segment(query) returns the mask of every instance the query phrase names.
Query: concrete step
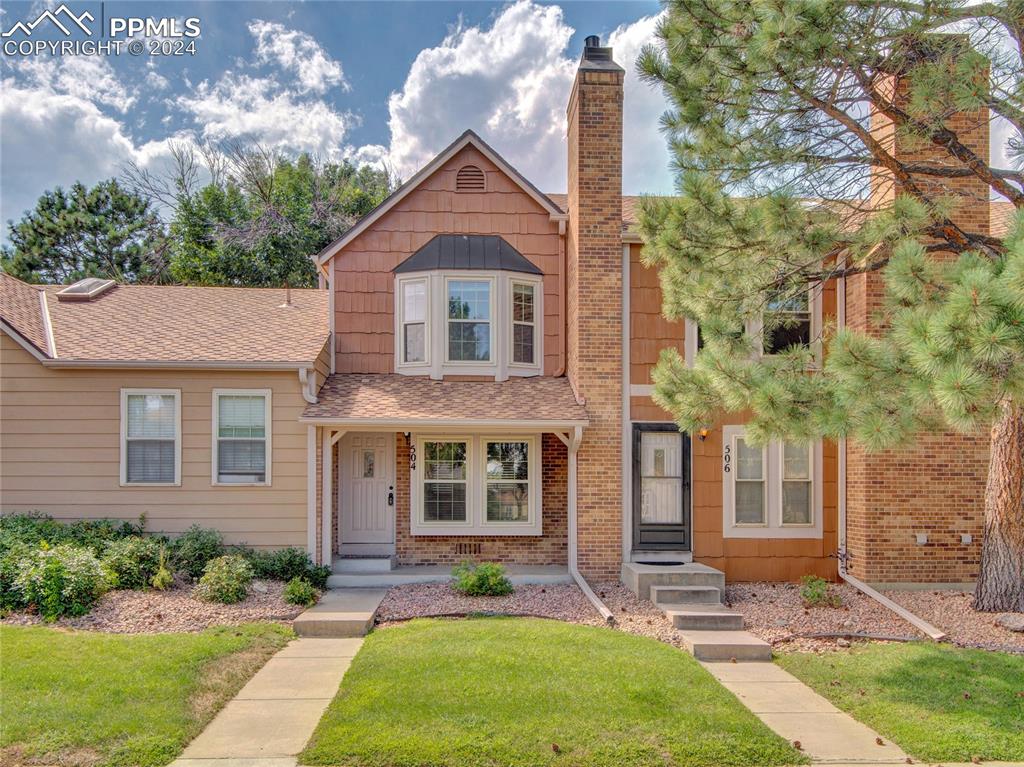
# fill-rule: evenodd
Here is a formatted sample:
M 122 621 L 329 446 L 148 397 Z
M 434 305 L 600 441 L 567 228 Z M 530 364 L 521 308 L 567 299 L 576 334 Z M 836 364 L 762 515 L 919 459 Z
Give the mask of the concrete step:
M 379 573 L 392 571 L 396 564 L 396 556 L 390 556 L 343 557 L 334 559 L 332 570 L 335 574 L 366 573 Z
M 651 585 L 650 590 L 650 598 L 655 604 L 664 609 L 666 605 L 688 604 L 721 605 L 721 592 L 718 588 L 711 586 L 689 585 Z
M 344 589 L 330 589 L 323 594 L 318 603 L 295 618 L 293 625 L 296 634 L 303 637 L 356 637 L 363 636 L 372 628 L 375 614 L 387 591 L 382 588 L 363 588 L 357 589 L 348 588 Z
M 651 599 L 650 590 L 652 586 L 708 586 L 724 591 L 725 585 L 725 576 L 721 571 L 699 563 L 689 563 L 681 565 L 662 565 L 649 562 L 624 562 L 621 569 L 621 579 L 624 585 L 642 599 Z
M 686 648 L 698 661 L 770 661 L 772 656 L 769 644 L 745 631 L 691 630 L 687 629 L 679 632 Z
M 744 626 L 743 616 L 721 605 L 666 604 L 661 606 L 666 615 L 677 629 L 716 630 L 742 630 Z
M 399 566 L 392 570 L 373 573 L 364 572 L 336 573 L 328 577 L 327 584 L 329 588 L 385 588 L 416 583 L 448 583 L 452 578 L 450 565 L 420 565 L 418 566 Z M 537 584 L 542 585 L 566 584 L 573 583 L 572 577 L 565 566 L 531 566 L 507 565 L 506 574 L 513 585 Z

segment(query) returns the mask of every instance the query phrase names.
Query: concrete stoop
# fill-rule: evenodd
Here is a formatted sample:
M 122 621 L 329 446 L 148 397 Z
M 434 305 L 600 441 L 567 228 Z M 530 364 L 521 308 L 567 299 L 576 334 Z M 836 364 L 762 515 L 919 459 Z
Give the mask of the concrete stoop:
M 326 590 L 318 603 L 295 618 L 293 628 L 300 637 L 336 638 L 364 636 L 372 628 L 376 611 L 387 592 L 385 588 L 345 588 Z
M 685 648 L 700 661 L 771 661 L 771 648 L 769 644 L 743 630 L 743 616 L 721 605 L 726 583 L 724 573 L 708 566 L 697 563 L 666 565 L 652 563 L 629 562 L 622 565 L 622 582 L 640 598 L 648 599 L 664 611 L 680 634 Z

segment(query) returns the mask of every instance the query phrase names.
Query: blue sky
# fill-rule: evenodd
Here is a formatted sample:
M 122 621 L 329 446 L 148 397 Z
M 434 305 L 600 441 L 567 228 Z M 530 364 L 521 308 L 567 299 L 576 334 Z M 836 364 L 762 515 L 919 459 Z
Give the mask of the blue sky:
M 565 191 L 564 108 L 585 35 L 598 34 L 615 47 L 616 58 L 627 68 L 624 183 L 626 193 L 670 191 L 667 153 L 657 123 L 665 101 L 632 72 L 636 54 L 652 35 L 660 8 L 656 2 L 475 3 L 435 2 L 112 2 L 68 2 L 76 16 L 87 10 L 98 19 L 115 17 L 198 18 L 202 27 L 194 56 L 0 56 L 0 219 L 18 218 L 44 190 L 80 179 L 89 183 L 118 174 L 129 160 L 158 172 L 167 162 L 169 144 L 251 139 L 285 153 L 311 151 L 327 158 L 386 163 L 402 177 L 407 177 L 467 127 L 478 131 L 536 184 L 547 191 Z M 0 24 L 5 31 L 19 20 L 30 21 L 55 3 L 4 2 Z M 63 39 L 61 32 L 40 27 L 32 38 Z

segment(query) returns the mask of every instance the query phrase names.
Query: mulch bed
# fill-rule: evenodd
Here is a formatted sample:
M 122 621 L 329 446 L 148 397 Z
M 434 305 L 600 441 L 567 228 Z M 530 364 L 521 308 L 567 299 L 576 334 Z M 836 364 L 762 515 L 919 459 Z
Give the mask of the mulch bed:
M 959 591 L 939 591 L 901 590 L 884 592 L 886 596 L 946 633 L 949 641 L 960 646 L 1024 653 L 1024 633 L 1011 631 L 998 624 L 998 619 L 1010 613 L 989 613 L 977 612 L 972 609 L 973 594 Z
M 120 590 L 107 592 L 87 615 L 75 618 L 64 618 L 45 625 L 63 628 L 130 634 L 174 632 L 197 632 L 216 625 L 235 625 L 252 622 L 290 622 L 306 608 L 285 603 L 282 597 L 284 583 L 276 581 L 253 581 L 248 597 L 240 603 L 229 605 L 206 602 L 192 596 L 192 585 L 180 583 L 168 591 L 140 591 Z M 45 622 L 37 615 L 16 611 L 1 621 L 5 625 L 41 625 Z

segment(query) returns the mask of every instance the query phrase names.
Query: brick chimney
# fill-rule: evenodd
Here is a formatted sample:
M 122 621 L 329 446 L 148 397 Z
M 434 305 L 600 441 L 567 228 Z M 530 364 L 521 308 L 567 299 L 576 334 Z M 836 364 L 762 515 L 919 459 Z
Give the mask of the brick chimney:
M 847 443 L 847 550 L 853 556 L 848 565 L 852 574 L 872 583 L 967 583 L 978 575 L 988 454 L 988 435 L 922 434 L 911 448 L 868 453 L 852 441 Z M 936 179 L 918 175 L 911 180 L 933 195 L 938 195 L 937 183 L 957 197 L 950 218 L 967 231 L 989 234 L 989 186 L 974 176 Z M 878 335 L 880 328 L 875 318 L 883 303 L 884 286 L 881 273 L 851 276 L 846 282 L 846 320 L 849 327 Z M 875 108 L 871 116 L 871 133 L 900 161 L 958 163 L 948 153 L 920 140 L 900 134 L 889 117 Z M 989 156 L 989 116 L 987 108 L 952 113 L 945 124 L 967 146 L 986 161 Z M 871 169 L 871 202 L 874 207 L 887 207 L 906 186 L 885 169 Z M 895 106 L 905 109 L 909 98 L 908 80 L 894 73 L 882 85 Z M 937 37 L 922 43 L 957 44 L 957 38 Z M 934 53 L 923 47 L 913 54 L 926 57 Z
M 601 47 L 599 38 L 593 35 L 587 38 L 567 108 L 568 138 L 567 325 L 567 372 L 574 389 L 585 402 L 590 421 L 579 450 L 577 510 L 578 516 L 578 564 L 584 575 L 597 578 L 618 578 L 621 561 L 622 501 L 621 453 L 622 449 L 622 135 L 624 70 L 613 61 L 611 48 Z

